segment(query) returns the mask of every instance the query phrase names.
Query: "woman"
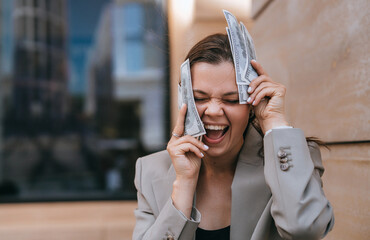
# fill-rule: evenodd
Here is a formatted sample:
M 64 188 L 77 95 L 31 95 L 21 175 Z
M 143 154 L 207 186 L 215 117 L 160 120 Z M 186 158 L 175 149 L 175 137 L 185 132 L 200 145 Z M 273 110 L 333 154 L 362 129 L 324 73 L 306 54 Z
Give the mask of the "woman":
M 182 106 L 171 138 L 167 146 L 167 150 L 141 158 L 137 162 L 135 182 L 138 192 L 138 207 L 135 213 L 137 219 L 133 239 L 315 239 L 322 237 L 332 228 L 334 221 L 332 209 L 322 190 L 321 177 L 323 170 L 319 148 L 314 142 L 307 143 L 301 130 L 289 127 L 284 112 L 285 87 L 271 80 L 258 62 L 252 61 L 252 65 L 260 76 L 252 81 L 248 90 L 250 97 L 247 105 L 239 104 L 233 61 L 227 35 L 217 34 L 206 37 L 193 47 L 186 58 L 190 60 L 194 97 L 199 115 L 204 123 L 207 133 L 201 141 L 189 136 L 183 136 L 186 105 Z

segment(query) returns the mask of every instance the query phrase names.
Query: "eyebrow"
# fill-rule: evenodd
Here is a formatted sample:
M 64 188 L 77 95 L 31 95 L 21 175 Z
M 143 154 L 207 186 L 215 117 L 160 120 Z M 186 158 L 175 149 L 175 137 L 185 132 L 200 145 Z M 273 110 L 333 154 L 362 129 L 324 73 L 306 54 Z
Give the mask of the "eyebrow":
M 224 96 L 228 96 L 238 94 L 238 92 L 236 91 L 231 91 L 233 92 L 228 92 L 222 95 Z M 195 89 L 193 89 L 193 92 L 195 92 L 205 95 L 209 95 L 207 93 L 201 90 Z

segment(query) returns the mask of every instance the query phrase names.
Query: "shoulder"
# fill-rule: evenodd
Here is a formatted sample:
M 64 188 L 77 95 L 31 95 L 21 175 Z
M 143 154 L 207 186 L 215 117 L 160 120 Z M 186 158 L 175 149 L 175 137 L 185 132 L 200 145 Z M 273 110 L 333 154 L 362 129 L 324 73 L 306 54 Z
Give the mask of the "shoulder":
M 136 173 L 137 175 L 139 170 L 142 176 L 148 176 L 152 178 L 160 177 L 167 173 L 170 168 L 172 164 L 171 159 L 167 151 L 163 149 L 163 151 L 158 152 L 142 157 L 137 160 L 136 167 Z

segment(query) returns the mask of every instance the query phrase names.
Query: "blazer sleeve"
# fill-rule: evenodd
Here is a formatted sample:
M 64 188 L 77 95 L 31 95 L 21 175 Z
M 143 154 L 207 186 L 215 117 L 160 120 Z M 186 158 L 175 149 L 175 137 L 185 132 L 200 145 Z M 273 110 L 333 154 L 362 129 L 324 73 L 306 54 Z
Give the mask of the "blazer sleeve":
M 265 169 L 264 167 L 266 181 L 272 193 L 272 200 L 271 213 L 278 231 L 282 238 L 287 239 L 318 239 L 324 237 L 332 228 L 334 224 L 334 219 L 333 210 L 323 191 L 321 177 L 324 170 L 318 145 L 314 143 L 307 144 L 306 140 L 301 129 L 275 129 L 264 137 Z M 289 165 L 283 164 L 286 160 Z
M 148 176 L 142 176 L 143 172 L 143 168 L 141 159 L 138 159 L 136 166 L 136 171 L 134 183 L 137 189 L 137 193 L 138 207 L 135 211 L 136 222 L 133 234 L 133 240 L 171 239 L 181 240 L 186 239 L 192 239 L 200 221 L 200 213 L 194 207 L 191 215 L 192 219 L 188 219 L 178 210 L 173 205 L 171 197 L 170 196 L 164 206 L 160 211 L 158 216 L 155 215 L 151 203 L 155 203 L 155 200 L 152 195 L 144 190 L 143 184 L 152 184 L 148 181 L 146 182 L 142 180 L 148 178 Z

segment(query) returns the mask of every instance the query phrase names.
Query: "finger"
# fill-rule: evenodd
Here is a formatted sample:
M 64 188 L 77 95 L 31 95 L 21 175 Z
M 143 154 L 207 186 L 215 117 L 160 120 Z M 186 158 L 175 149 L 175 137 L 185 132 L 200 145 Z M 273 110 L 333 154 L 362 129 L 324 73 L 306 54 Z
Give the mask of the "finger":
M 274 88 L 277 86 L 273 83 L 269 82 L 262 82 L 262 83 L 258 85 L 258 86 L 249 97 L 247 100 L 248 103 L 252 103 L 255 99 L 255 98 L 259 92 L 266 88 Z
M 190 143 L 199 148 L 205 151 L 209 149 L 209 147 L 199 140 L 189 135 L 187 135 L 180 138 L 174 142 L 175 145 L 179 145 L 185 143 Z
M 249 94 L 253 93 L 258 86 L 263 82 L 273 82 L 271 78 L 265 75 L 262 75 L 258 77 L 251 82 L 249 86 L 248 91 Z
M 180 156 L 181 155 L 182 155 L 186 153 L 192 152 L 193 153 L 200 158 L 203 158 L 204 156 L 204 154 L 200 151 L 201 150 L 192 144 L 190 143 L 187 143 L 179 145 Z
M 183 104 L 180 109 L 179 113 L 173 133 L 174 133 L 179 136 L 182 136 L 184 132 L 184 125 L 187 108 L 187 105 L 185 104 Z M 172 136 L 173 139 L 173 137 L 177 138 L 178 137 Z
M 252 104 L 254 106 L 258 105 L 261 101 L 262 99 L 266 97 L 270 97 L 273 96 L 276 90 L 277 89 L 271 88 L 265 88 L 260 91 L 259 92 L 256 96 Z
M 262 65 L 255 60 L 253 60 L 255 59 L 251 60 L 251 63 L 253 67 L 256 71 L 258 75 L 264 75 L 268 76 L 268 75 L 262 67 Z

